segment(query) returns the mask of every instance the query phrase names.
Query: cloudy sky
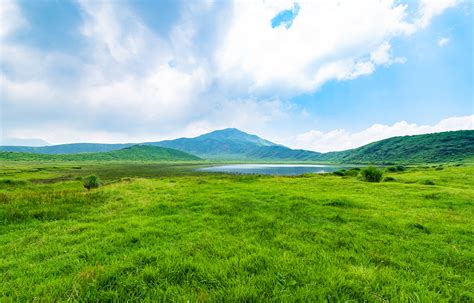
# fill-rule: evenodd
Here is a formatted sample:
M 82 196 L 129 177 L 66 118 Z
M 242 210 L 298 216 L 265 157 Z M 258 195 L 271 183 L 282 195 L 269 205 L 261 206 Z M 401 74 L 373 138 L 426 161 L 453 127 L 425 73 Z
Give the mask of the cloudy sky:
M 23 139 L 41 139 L 53 144 L 75 142 L 141 142 L 197 135 L 216 129 L 234 127 L 292 147 L 323 151 L 346 149 L 391 136 L 474 128 L 473 64 L 473 1 L 439 0 L 398 1 L 372 0 L 362 1 L 324 0 L 320 1 L 292 0 L 219 0 L 185 1 L 174 0 L 104 1 L 98 0 L 84 1 L 50 0 L 22 1 L 0 0 L 0 127 L 2 144 L 12 144 Z

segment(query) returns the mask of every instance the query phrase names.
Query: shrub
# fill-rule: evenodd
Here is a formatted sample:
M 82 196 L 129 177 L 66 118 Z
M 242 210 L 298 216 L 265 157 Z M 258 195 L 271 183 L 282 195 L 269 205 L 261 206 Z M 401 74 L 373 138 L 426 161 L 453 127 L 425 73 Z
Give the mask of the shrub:
M 386 177 L 382 180 L 385 182 L 393 182 L 397 180 L 393 177 L 389 176 Z
M 359 173 L 359 169 L 356 169 L 352 168 L 350 169 L 347 171 L 346 171 L 345 175 L 348 176 L 357 176 Z
M 91 175 L 84 178 L 83 185 L 86 189 L 90 190 L 92 188 L 98 188 L 100 185 L 100 181 L 98 177 L 94 175 Z
M 382 180 L 383 174 L 382 170 L 375 168 L 377 167 L 370 166 L 361 170 L 361 175 L 364 181 L 371 182 L 379 182 Z
M 6 179 L 1 179 L 0 181 L 0 185 L 18 186 L 22 186 L 27 185 L 28 182 L 24 180 Z
M 401 172 L 406 170 L 406 167 L 402 165 L 396 165 L 398 166 L 393 166 L 387 167 L 386 171 L 387 170 L 389 172 Z
M 339 171 L 334 171 L 333 174 L 337 176 L 344 176 L 345 174 L 345 170 L 337 170 Z
M 420 183 L 424 185 L 435 185 L 434 181 L 427 179 L 426 180 L 422 180 Z
M 405 171 L 406 169 L 406 167 L 402 165 L 397 165 L 396 168 L 397 171 Z

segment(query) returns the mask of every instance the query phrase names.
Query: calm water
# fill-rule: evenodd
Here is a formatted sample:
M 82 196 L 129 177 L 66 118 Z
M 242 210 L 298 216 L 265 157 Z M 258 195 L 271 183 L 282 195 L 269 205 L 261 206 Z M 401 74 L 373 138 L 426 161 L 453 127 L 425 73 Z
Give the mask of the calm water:
M 308 173 L 323 173 L 332 172 L 342 168 L 338 166 L 322 165 L 291 164 L 238 164 L 234 165 L 228 165 L 216 166 L 197 169 L 201 171 L 214 172 L 234 173 L 239 174 L 256 174 L 279 175 L 298 175 Z

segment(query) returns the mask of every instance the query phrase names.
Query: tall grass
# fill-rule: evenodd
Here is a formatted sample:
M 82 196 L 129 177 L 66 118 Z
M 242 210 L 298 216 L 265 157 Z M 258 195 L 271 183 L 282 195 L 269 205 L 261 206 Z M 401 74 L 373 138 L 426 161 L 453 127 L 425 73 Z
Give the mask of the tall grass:
M 90 168 L 83 166 L 80 174 L 101 176 L 106 184 L 93 191 L 84 191 L 82 181 L 75 180 L 70 168 L 56 169 L 55 182 L 31 182 L 37 178 L 46 176 L 43 171 L 23 173 L 21 169 L 7 178 L 27 180 L 25 184 L 0 186 L 0 292 L 3 301 L 99 301 L 252 302 L 264 301 L 281 302 L 412 302 L 473 302 L 472 290 L 474 210 L 474 166 L 447 167 L 442 171 L 418 168 L 396 173 L 397 181 L 378 184 L 363 182 L 357 176 L 309 175 L 298 177 L 242 176 L 187 173 L 179 168 L 173 176 L 172 166 L 162 170 L 162 174 L 148 179 L 136 177 L 137 173 L 156 173 L 156 166 L 132 168 L 128 163 L 125 167 L 97 166 Z M 420 185 L 420 180 L 434 180 L 437 186 Z M 69 180 L 60 179 L 61 174 L 72 176 Z
M 363 168 L 360 172 L 362 179 L 368 182 L 380 182 L 382 179 L 383 175 L 383 171 L 373 166 L 368 166 L 370 167 Z

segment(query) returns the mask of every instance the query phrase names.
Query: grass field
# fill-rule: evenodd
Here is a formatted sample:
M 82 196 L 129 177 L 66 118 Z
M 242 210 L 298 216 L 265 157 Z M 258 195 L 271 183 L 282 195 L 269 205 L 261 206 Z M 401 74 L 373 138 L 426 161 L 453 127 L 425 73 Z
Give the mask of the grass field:
M 474 302 L 474 166 L 414 167 L 403 172 L 385 173 L 395 181 L 376 183 L 363 182 L 357 177 L 343 177 L 332 175 L 307 175 L 295 177 L 224 175 L 193 172 L 199 164 L 127 164 L 3 162 L 0 166 L 0 294 L 4 301 L 126 301 L 145 300 L 178 302 L 225 301 L 251 302 L 255 301 L 402 302 Z M 78 177 L 96 173 L 105 185 L 87 192 Z

